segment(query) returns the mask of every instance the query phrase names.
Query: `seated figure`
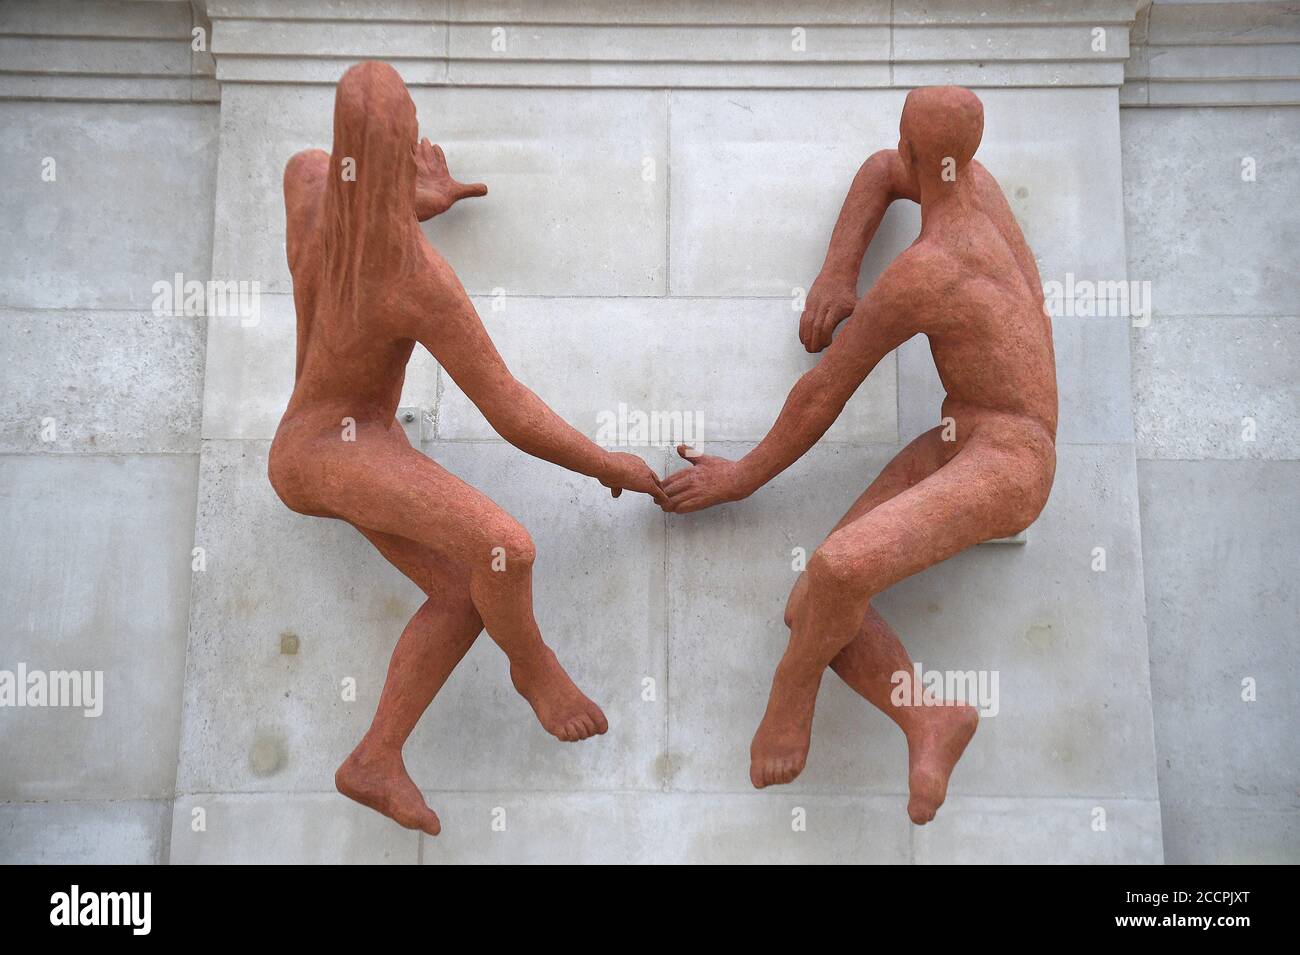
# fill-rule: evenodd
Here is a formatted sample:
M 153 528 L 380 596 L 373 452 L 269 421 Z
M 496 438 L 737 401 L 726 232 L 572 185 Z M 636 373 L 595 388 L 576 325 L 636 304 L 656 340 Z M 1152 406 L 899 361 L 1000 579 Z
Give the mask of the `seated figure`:
M 617 497 L 626 488 L 664 499 L 657 477 L 638 456 L 604 450 L 568 425 L 508 371 L 451 267 L 429 243 L 418 225 L 461 199 L 486 194 L 486 186 L 460 184 L 451 178 L 440 148 L 418 139 L 415 107 L 399 75 L 384 63 L 366 62 L 349 69 L 336 88 L 333 152 L 309 150 L 291 157 L 284 175 L 288 254 L 297 318 L 297 363 L 294 389 L 270 450 L 269 479 L 280 497 L 294 512 L 348 521 L 428 596 L 397 642 L 372 726 L 335 775 L 339 791 L 409 827 L 436 835 L 441 825 L 403 766 L 402 745 L 438 690 L 484 628 L 508 656 L 510 679 L 549 733 L 568 742 L 606 732 L 602 710 L 576 687 L 540 635 L 532 610 L 533 541 L 524 527 L 494 502 L 411 446 L 395 419 L 407 363 L 416 344 L 427 348 L 501 436 L 521 450 L 602 482 Z
M 983 132 L 983 106 L 973 92 L 952 86 L 912 90 L 902 110 L 898 148 L 872 154 L 857 174 L 835 228 L 823 269 L 810 292 L 799 335 L 809 351 L 826 353 L 796 384 L 768 435 L 739 462 L 678 450 L 692 465 L 664 479 L 671 512 L 684 513 L 749 496 L 801 457 L 822 437 L 867 375 L 887 354 L 917 334 L 926 335 L 945 393 L 939 425 L 916 438 L 885 467 L 812 555 L 790 596 L 784 617 L 792 636 L 775 675 L 765 715 L 751 744 L 751 782 L 757 787 L 790 782 L 805 768 L 817 693 L 827 666 L 900 726 L 909 743 L 909 815 L 918 825 L 929 821 L 944 800 L 951 771 L 974 733 L 979 719 L 974 707 L 927 698 L 922 706 L 891 703 L 892 675 L 912 672 L 912 664 L 894 631 L 871 606 L 872 599 L 891 585 L 982 541 L 1015 534 L 1032 523 L 1046 503 L 1054 477 L 1057 400 L 1052 334 L 1035 261 L 995 179 L 973 158 Z M 866 249 L 889 204 L 900 197 L 920 202 L 921 233 L 859 300 L 855 285 Z

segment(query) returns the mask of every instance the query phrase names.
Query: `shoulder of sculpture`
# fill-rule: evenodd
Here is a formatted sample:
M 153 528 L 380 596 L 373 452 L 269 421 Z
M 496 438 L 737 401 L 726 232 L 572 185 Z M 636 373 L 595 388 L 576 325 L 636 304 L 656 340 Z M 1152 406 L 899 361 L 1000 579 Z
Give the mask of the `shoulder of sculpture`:
M 891 198 L 904 198 L 916 201 L 920 198 L 915 193 L 915 188 L 908 179 L 906 169 L 901 156 L 896 148 L 886 148 L 878 151 L 869 157 L 868 162 L 876 165 L 882 172 L 886 179 Z
M 921 277 L 931 281 L 946 274 L 950 274 L 958 267 L 953 253 L 942 244 L 927 238 L 917 240 L 895 259 L 887 273 L 897 267 L 897 272 L 894 278 L 902 279 L 909 275 Z
M 313 148 L 300 151 L 292 155 L 286 165 L 286 170 L 295 170 L 307 167 L 316 168 L 328 165 L 330 155 L 327 151 L 317 148 Z
M 320 180 L 327 174 L 330 156 L 322 149 L 308 149 L 294 154 L 285 165 L 284 180 L 286 190 L 303 182 Z

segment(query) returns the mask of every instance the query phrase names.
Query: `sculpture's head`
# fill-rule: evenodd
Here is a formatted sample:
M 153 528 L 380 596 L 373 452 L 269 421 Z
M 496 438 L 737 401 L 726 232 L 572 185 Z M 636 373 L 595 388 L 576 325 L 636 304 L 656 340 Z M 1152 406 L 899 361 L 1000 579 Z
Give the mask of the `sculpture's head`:
M 971 161 L 981 141 L 983 128 L 983 107 L 978 97 L 968 89 L 954 86 L 920 87 L 911 91 L 906 98 L 900 122 L 900 139 L 898 149 L 913 184 L 919 189 L 922 182 L 938 182 L 953 181 L 951 175 L 944 176 L 946 168 L 956 173 Z
M 342 77 L 337 87 L 334 114 L 334 139 L 330 165 L 331 181 L 350 204 L 362 204 L 375 211 L 402 216 L 403 221 L 413 216 L 416 170 L 414 151 L 419 136 L 415 106 L 399 74 L 390 65 L 376 61 L 366 61 L 353 66 Z

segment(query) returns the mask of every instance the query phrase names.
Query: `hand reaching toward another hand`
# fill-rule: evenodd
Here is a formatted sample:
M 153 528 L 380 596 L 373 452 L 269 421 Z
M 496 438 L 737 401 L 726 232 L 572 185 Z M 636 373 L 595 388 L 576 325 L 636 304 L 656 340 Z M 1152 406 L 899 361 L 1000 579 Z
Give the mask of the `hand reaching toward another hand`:
M 692 453 L 685 445 L 679 445 L 677 451 L 691 466 L 667 476 L 662 483 L 669 500 L 665 510 L 675 513 L 693 512 L 716 504 L 740 500 L 748 496 L 750 491 L 745 488 L 738 463 L 722 457 Z
M 637 455 L 624 452 L 612 452 L 607 455 L 605 468 L 598 477 L 601 484 L 611 489 L 612 496 L 616 498 L 626 489 L 651 495 L 660 506 L 667 509 L 668 499 L 660 481 L 651 468 Z

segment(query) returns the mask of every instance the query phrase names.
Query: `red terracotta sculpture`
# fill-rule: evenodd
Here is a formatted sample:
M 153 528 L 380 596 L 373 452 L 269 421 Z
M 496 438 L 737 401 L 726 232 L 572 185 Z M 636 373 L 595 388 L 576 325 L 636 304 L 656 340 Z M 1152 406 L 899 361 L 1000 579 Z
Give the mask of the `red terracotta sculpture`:
M 283 502 L 296 512 L 348 521 L 428 596 L 399 638 L 371 727 L 335 775 L 339 791 L 406 826 L 437 835 L 441 825 L 404 768 L 401 747 L 427 706 L 483 628 L 507 654 L 512 684 L 531 705 L 544 728 L 561 740 L 576 741 L 607 731 L 602 711 L 575 686 L 541 637 L 532 610 L 533 543 L 524 527 L 481 492 L 461 481 L 410 445 L 394 418 L 409 357 L 417 343 L 430 351 L 503 438 L 528 453 L 599 480 L 617 497 L 625 487 L 666 502 L 657 477 L 638 456 L 604 451 L 565 423 L 507 370 L 451 267 L 431 246 L 418 225 L 465 197 L 485 195 L 485 185 L 462 185 L 450 177 L 442 151 L 418 136 L 415 106 L 396 71 L 383 63 L 367 62 L 348 70 L 336 89 L 333 153 L 313 149 L 293 156 L 284 174 L 288 250 L 297 317 L 297 362 L 295 388 L 270 450 L 269 478 Z
M 858 172 L 835 227 L 822 271 L 810 291 L 799 337 L 811 353 L 827 349 L 819 363 L 796 383 L 768 436 L 739 462 L 678 450 L 692 465 L 664 479 L 672 511 L 683 513 L 746 497 L 796 461 L 825 433 L 864 378 L 889 352 L 916 334 L 925 334 L 947 394 L 942 407 L 943 424 L 919 436 L 886 466 L 816 550 L 789 597 L 785 618 L 792 636 L 775 675 L 766 712 L 751 745 L 751 780 L 756 787 L 790 782 L 804 769 L 816 696 L 826 666 L 901 726 L 909 743 L 909 815 L 918 825 L 930 821 L 945 798 L 949 775 L 977 727 L 978 712 L 966 705 L 893 706 L 891 675 L 911 671 L 911 661 L 894 632 L 871 606 L 872 598 L 891 585 L 980 542 L 1016 533 L 1032 523 L 1046 503 L 1054 475 L 1057 402 L 1052 336 L 1035 261 L 995 180 L 974 158 L 983 130 L 983 106 L 972 92 L 955 86 L 912 90 L 903 107 L 898 148 L 872 154 Z M 920 202 L 922 224 L 919 236 L 859 301 L 855 287 L 863 256 L 889 204 L 898 197 Z

